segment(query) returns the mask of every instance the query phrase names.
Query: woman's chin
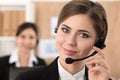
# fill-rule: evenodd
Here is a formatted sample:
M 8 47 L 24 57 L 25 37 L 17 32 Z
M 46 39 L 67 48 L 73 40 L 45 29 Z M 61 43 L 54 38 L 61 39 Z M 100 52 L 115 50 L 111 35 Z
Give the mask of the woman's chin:
M 22 52 L 26 53 L 26 54 L 30 52 L 30 50 L 28 49 L 23 49 Z

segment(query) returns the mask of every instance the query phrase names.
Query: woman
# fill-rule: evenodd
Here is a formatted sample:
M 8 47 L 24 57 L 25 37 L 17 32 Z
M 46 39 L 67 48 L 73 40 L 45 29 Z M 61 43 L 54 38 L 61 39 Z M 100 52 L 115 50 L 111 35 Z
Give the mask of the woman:
M 71 1 L 63 7 L 61 12 L 58 18 L 58 23 L 55 33 L 56 31 L 56 43 L 59 55 L 59 57 L 54 60 L 49 66 L 43 68 L 39 68 L 29 71 L 25 73 L 21 73 L 17 78 L 17 80 L 108 80 L 109 78 L 110 70 L 109 66 L 106 62 L 104 55 L 104 53 L 100 50 L 105 47 L 104 42 L 106 37 L 107 31 L 107 27 L 106 14 L 104 9 L 99 3 L 90 1 L 91 0 L 74 0 L 72 1 Z M 97 53 L 96 55 L 88 57 L 84 60 L 80 61 L 74 61 L 73 63 L 67 64 L 69 63 L 69 59 L 67 62 L 66 59 L 71 58 L 76 60 L 77 59 L 85 57 L 89 55 L 90 55 L 91 51 L 96 51 Z
M 33 49 L 34 49 L 36 45 L 37 47 L 38 41 L 38 31 L 37 27 L 34 23 L 30 23 L 26 22 L 28 23 L 24 23 L 18 27 L 16 34 L 16 40 L 17 48 L 13 51 L 12 52 L 10 56 L 7 56 L 0 58 L 0 80 L 9 80 L 10 76 L 10 73 L 11 75 L 13 70 L 12 69 L 16 67 L 18 68 L 25 67 L 23 68 L 28 67 L 41 66 L 46 65 L 45 61 L 43 59 L 36 57 Z

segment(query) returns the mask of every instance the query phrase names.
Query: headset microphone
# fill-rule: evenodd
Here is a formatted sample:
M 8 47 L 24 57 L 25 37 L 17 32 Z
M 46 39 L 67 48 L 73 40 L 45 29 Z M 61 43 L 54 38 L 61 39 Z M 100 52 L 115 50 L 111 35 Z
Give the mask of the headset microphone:
M 66 58 L 65 62 L 68 64 L 71 64 L 76 61 L 81 61 L 86 59 L 90 57 L 95 55 L 97 52 L 96 51 L 91 54 L 91 55 L 78 59 Z
M 81 58 L 78 59 L 66 58 L 65 61 L 67 64 L 71 64 L 76 61 L 81 61 L 86 59 L 90 57 L 95 55 L 97 52 L 98 51 L 94 51 L 91 55 Z M 100 48 L 102 49 L 106 47 L 106 45 L 102 45 Z

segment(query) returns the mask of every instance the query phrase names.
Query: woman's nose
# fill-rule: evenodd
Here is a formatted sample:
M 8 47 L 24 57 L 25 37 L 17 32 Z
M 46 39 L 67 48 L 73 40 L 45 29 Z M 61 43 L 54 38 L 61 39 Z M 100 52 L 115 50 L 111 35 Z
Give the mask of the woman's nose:
M 66 43 L 71 46 L 76 46 L 77 45 L 76 40 L 76 39 L 75 35 L 68 35 L 68 37 L 66 39 Z
M 28 38 L 27 37 L 24 41 L 24 43 L 29 44 L 30 43 L 30 39 Z

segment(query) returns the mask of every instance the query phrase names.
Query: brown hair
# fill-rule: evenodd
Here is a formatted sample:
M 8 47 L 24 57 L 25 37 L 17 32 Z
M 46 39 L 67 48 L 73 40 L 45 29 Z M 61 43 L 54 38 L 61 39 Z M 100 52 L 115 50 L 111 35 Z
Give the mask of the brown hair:
M 58 21 L 56 31 L 57 33 L 57 28 L 58 30 L 60 24 L 65 20 L 70 17 L 74 15 L 81 14 L 87 14 L 89 16 L 93 23 L 94 27 L 95 30 L 98 37 L 98 39 L 103 38 L 105 41 L 105 39 L 107 32 L 107 24 L 106 17 L 106 13 L 104 9 L 99 3 L 90 1 L 91 0 L 74 0 L 72 1 L 71 1 L 65 5 L 62 9 L 58 18 Z

